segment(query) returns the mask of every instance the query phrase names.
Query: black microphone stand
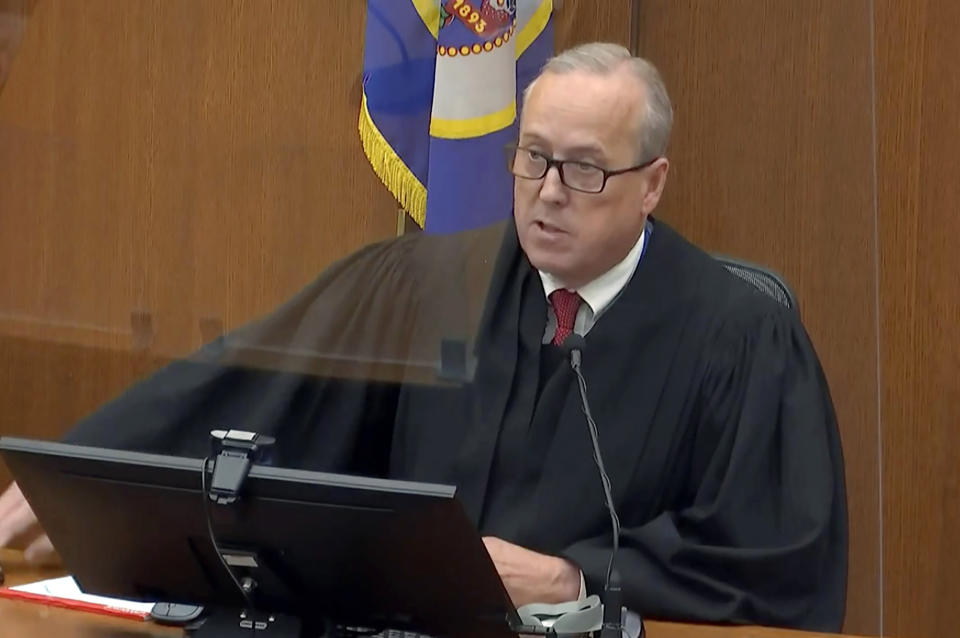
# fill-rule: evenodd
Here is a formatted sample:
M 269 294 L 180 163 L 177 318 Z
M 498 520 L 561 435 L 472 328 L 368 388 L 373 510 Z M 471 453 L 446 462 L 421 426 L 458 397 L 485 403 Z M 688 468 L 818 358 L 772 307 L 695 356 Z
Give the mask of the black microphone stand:
M 605 577 L 604 590 L 602 598 L 603 614 L 600 638 L 622 638 L 624 624 L 622 592 L 620 575 L 616 567 L 616 556 L 619 547 L 620 525 L 613 500 L 612 489 L 601 454 L 597 429 L 590 410 L 586 389 L 586 384 L 581 368 L 582 352 L 586 344 L 582 336 L 572 333 L 564 340 L 562 347 L 569 355 L 571 367 L 577 378 L 582 407 L 586 418 L 593 448 L 594 457 L 600 476 L 607 507 L 611 518 L 612 538 L 612 546 Z M 641 638 L 644 633 L 641 620 Z

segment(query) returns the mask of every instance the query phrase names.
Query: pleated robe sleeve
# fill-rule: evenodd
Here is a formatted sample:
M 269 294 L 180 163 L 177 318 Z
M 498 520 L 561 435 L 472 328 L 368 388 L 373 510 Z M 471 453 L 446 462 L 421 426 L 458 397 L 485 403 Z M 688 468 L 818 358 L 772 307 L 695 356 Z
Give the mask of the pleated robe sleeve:
M 617 562 L 622 579 L 626 605 L 647 616 L 695 621 L 764 624 L 825 631 L 839 631 L 844 617 L 847 564 L 847 523 L 842 455 L 831 400 L 821 367 L 799 319 L 790 311 L 770 310 L 762 313 L 746 312 L 722 322 L 704 353 L 700 384 L 691 400 L 696 402 L 691 423 L 676 426 L 690 428 L 690 455 L 681 505 L 637 526 L 624 525 Z M 563 553 L 584 570 L 590 593 L 602 591 L 611 538 L 608 534 L 573 544 Z

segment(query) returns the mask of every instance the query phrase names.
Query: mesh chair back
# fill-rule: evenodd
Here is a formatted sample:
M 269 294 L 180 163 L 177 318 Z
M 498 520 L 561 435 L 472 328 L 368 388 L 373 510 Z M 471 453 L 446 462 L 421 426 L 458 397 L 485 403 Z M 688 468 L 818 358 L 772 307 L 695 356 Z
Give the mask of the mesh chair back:
M 728 271 L 744 280 L 755 288 L 789 309 L 798 310 L 798 305 L 794 294 L 781 276 L 774 272 L 764 267 L 741 260 L 729 257 L 716 255 L 714 256 Z

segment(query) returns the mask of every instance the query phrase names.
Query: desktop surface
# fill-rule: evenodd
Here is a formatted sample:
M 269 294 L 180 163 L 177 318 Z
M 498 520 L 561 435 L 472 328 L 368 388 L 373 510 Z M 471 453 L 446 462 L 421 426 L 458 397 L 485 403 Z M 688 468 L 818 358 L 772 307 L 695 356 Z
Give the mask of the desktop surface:
M 180 629 L 160 626 L 147 622 L 126 620 L 77 611 L 48 607 L 39 604 L 0 598 L 0 635 L 4 638 L 33 638 L 37 636 L 56 636 L 60 638 L 178 638 L 184 634 Z M 654 621 L 647 620 L 644 625 L 649 638 L 840 638 L 838 634 L 815 633 L 754 626 L 716 626 Z M 39 568 L 26 563 L 19 552 L 0 549 L 0 564 L 4 565 L 7 575 L 7 585 L 17 585 L 64 575 L 62 568 Z

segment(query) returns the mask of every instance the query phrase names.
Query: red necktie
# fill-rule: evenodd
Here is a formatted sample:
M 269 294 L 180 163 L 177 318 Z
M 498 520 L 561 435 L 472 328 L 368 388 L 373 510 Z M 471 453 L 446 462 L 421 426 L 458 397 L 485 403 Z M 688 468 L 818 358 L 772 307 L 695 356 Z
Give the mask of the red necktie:
M 557 326 L 555 334 L 552 341 L 553 345 L 561 345 L 563 342 L 573 331 L 576 316 L 582 301 L 578 293 L 569 291 L 561 288 L 551 293 L 549 298 L 554 310 L 557 320 Z

